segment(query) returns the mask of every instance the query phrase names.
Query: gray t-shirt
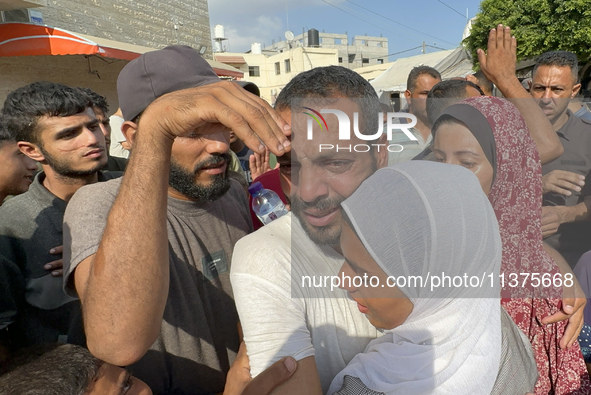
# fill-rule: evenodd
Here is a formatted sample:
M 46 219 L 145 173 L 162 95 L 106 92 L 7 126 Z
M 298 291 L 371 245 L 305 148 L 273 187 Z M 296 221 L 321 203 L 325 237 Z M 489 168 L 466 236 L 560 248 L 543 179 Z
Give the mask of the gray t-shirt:
M 144 357 L 130 368 L 133 374 L 146 382 L 155 393 L 180 393 L 203 394 L 223 391 L 227 371 L 234 359 L 239 345 L 237 330 L 238 318 L 233 299 L 229 276 L 233 247 L 236 242 L 252 230 L 245 193 L 236 181 L 232 181 L 232 187 L 224 196 L 213 202 L 189 202 L 168 198 L 167 222 L 170 263 L 170 286 L 159 337 Z M 71 200 L 66 211 L 64 222 L 64 283 L 67 291 L 71 294 L 75 291 L 67 288 L 68 278 L 80 262 L 97 251 L 106 223 L 107 217 L 117 194 L 121 180 L 81 188 Z
M 563 170 L 573 172 L 585 176 L 591 175 L 591 121 L 574 116 L 568 109 L 569 119 L 557 133 L 565 152 L 553 161 L 542 166 L 542 174 L 547 174 L 554 170 Z M 556 233 L 545 239 L 546 243 L 560 252 L 573 269 L 583 253 L 591 250 L 591 220 L 565 223 L 560 225 Z M 558 205 L 573 206 L 585 200 L 591 193 L 591 189 L 584 187 L 581 192 L 574 191 L 569 197 L 556 193 L 544 193 L 544 206 Z
M 63 294 L 61 278 L 52 276 L 50 271 L 43 268 L 45 264 L 60 259 L 60 255 L 49 254 L 50 249 L 63 245 L 62 228 L 63 218 L 67 203 L 44 187 L 45 173 L 41 171 L 35 178 L 28 191 L 7 201 L 0 209 L 0 287 L 2 283 L 10 284 L 8 288 L 3 286 L 0 307 L 0 329 L 9 326 L 10 330 L 9 340 L 12 347 L 16 348 L 54 342 L 69 342 L 82 345 L 85 343 L 81 322 L 79 300 Z M 103 181 L 121 176 L 121 173 L 98 172 L 98 180 Z

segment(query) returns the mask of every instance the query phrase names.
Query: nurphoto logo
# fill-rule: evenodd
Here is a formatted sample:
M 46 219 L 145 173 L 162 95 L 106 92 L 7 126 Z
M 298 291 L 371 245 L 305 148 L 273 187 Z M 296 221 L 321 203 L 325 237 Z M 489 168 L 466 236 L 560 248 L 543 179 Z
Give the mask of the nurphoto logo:
M 360 131 L 359 126 L 359 112 L 353 113 L 353 133 L 359 139 L 365 141 L 374 141 L 379 139 L 384 132 L 384 125 L 386 128 L 386 133 L 388 141 L 392 141 L 392 135 L 395 130 L 400 130 L 412 141 L 417 141 L 417 139 L 409 129 L 414 127 L 417 123 L 417 119 L 415 115 L 403 112 L 387 112 L 386 122 L 383 121 L 383 112 L 378 113 L 378 128 L 376 132 L 372 134 L 365 134 Z M 316 122 L 322 132 L 328 132 L 329 130 L 326 120 L 322 114 L 332 114 L 337 117 L 339 141 L 351 141 L 351 121 L 349 117 L 345 112 L 335 109 L 323 109 L 317 111 L 309 107 L 303 107 L 306 111 L 302 112 L 310 117 L 307 122 L 307 140 L 313 140 L 313 134 L 314 122 Z M 373 144 L 337 145 L 331 144 L 319 144 L 319 151 L 329 150 L 363 152 L 367 152 L 373 147 L 377 147 L 378 151 L 382 147 L 386 147 L 389 152 L 399 152 L 403 150 L 403 146 L 399 144 L 379 144 L 375 143 Z M 407 123 L 399 123 L 400 119 L 410 121 Z

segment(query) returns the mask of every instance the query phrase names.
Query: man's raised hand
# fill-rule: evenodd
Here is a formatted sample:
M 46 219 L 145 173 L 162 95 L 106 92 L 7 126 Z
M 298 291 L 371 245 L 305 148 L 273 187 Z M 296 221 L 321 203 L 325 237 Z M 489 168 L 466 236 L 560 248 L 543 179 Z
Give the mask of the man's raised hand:
M 289 150 L 290 142 L 286 136 L 290 134 L 290 126 L 276 113 L 266 101 L 248 92 L 235 83 L 227 81 L 222 81 L 211 84 L 177 91 L 162 96 L 155 100 L 145 111 L 139 120 L 140 128 L 145 123 L 151 124 L 153 130 L 158 130 L 165 136 L 172 140 L 177 137 L 182 136 L 216 133 L 225 130 L 231 130 L 252 150 L 261 154 L 265 153 L 265 146 L 276 155 L 280 155 Z

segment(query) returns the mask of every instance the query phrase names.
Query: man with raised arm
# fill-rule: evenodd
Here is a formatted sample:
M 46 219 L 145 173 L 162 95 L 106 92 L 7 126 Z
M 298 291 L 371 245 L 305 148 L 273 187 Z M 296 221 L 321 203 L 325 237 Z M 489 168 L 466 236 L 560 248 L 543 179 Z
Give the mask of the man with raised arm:
M 119 103 L 126 121 L 122 129 L 133 148 L 124 178 L 120 181 L 82 190 L 73 199 L 65 219 L 65 289 L 80 296 L 89 349 L 96 356 L 115 365 L 129 366 L 133 374 L 145 380 L 156 393 L 217 393 L 223 391 L 227 373 L 238 351 L 238 321 L 229 280 L 233 244 L 252 229 L 246 198 L 238 183 L 227 178 L 229 130 L 233 131 L 255 151 L 263 153 L 266 146 L 280 156 L 290 145 L 285 135 L 289 128 L 264 101 L 249 93 L 233 82 L 221 82 L 204 59 L 190 47 L 172 46 L 161 50 L 147 53 L 126 65 L 118 79 Z

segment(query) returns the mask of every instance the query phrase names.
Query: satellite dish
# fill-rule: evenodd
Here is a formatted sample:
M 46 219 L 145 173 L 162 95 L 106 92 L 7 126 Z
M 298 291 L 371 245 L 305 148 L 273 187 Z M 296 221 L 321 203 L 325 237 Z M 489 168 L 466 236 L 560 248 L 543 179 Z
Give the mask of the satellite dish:
M 294 40 L 294 33 L 288 30 L 289 31 L 286 31 L 284 35 L 287 40 L 290 41 Z

